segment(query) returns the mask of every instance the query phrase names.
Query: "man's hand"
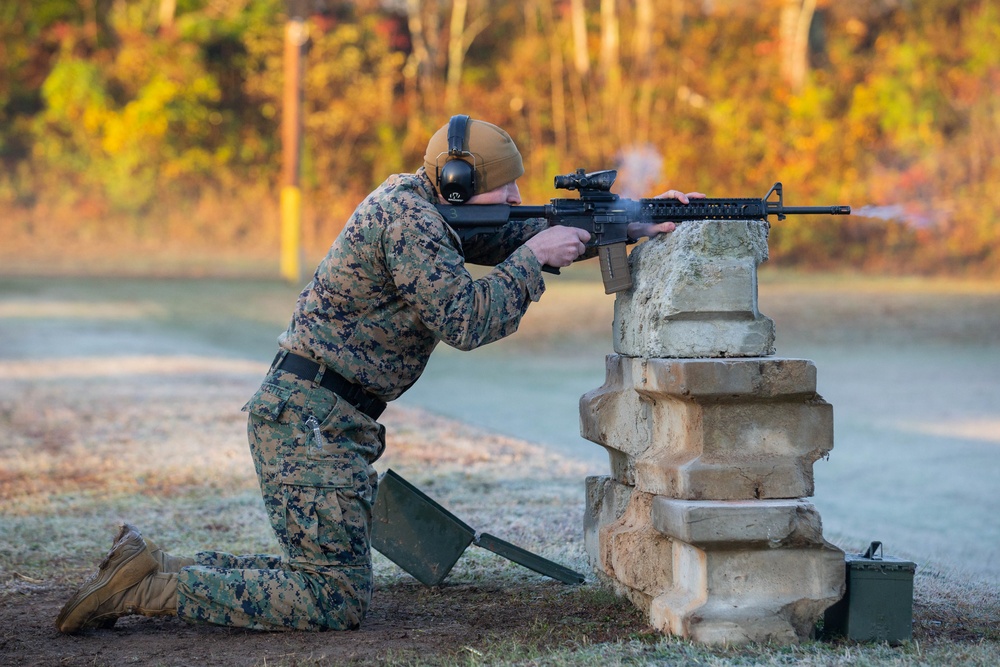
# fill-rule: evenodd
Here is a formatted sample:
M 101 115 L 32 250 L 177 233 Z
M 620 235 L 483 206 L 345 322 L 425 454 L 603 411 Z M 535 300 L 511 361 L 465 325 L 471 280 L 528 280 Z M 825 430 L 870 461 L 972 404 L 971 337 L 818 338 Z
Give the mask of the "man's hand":
M 695 198 L 706 198 L 705 194 L 698 192 L 685 193 L 675 190 L 669 190 L 656 196 L 655 198 L 671 198 L 676 199 L 682 203 L 686 204 L 690 203 L 690 199 Z
M 676 230 L 676 225 L 672 222 L 664 222 L 659 224 L 641 223 L 633 223 L 628 226 L 628 235 L 630 239 L 636 240 L 643 237 L 650 237 L 662 233 L 668 233 Z M 689 204 L 691 199 L 707 198 L 705 194 L 698 192 L 685 193 L 675 190 L 669 190 L 654 197 L 657 198 L 671 198 L 676 199 L 684 204 Z
M 554 226 L 543 230 L 525 242 L 525 246 L 529 247 L 542 265 L 559 268 L 568 266 L 585 252 L 585 243 L 589 241 L 592 236 L 585 230 L 567 226 Z

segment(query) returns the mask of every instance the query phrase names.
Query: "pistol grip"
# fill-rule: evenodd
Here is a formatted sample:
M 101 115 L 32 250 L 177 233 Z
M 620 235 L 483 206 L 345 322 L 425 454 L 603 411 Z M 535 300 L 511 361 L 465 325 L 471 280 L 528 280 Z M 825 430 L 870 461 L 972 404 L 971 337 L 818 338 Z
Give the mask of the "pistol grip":
M 606 295 L 630 289 L 633 284 L 630 272 L 626 247 L 626 243 L 622 242 L 599 247 L 599 258 Z

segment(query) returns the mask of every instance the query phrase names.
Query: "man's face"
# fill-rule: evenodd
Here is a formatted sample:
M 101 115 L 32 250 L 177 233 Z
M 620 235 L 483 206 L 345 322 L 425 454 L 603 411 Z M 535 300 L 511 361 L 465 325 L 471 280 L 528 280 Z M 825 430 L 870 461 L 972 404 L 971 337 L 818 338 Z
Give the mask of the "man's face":
M 465 205 L 502 204 L 517 205 L 521 204 L 521 199 L 516 180 L 487 192 L 485 192 L 475 195 L 468 200 Z

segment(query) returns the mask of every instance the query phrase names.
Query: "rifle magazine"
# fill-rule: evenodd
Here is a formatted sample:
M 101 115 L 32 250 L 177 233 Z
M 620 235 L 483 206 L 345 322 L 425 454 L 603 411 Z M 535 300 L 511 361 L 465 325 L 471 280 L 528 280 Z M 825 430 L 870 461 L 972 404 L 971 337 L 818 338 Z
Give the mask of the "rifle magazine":
M 599 246 L 599 260 L 606 294 L 611 294 L 630 289 L 633 283 L 628 262 L 628 256 L 625 242 Z

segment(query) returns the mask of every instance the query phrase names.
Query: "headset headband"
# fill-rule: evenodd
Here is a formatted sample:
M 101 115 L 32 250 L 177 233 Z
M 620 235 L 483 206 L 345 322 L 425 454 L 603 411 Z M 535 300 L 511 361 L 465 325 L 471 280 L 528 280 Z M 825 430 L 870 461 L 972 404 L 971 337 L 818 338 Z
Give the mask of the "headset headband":
M 466 115 L 455 115 L 450 119 L 448 133 L 448 153 L 450 157 L 460 157 L 469 153 L 466 147 L 466 140 L 470 116 Z

